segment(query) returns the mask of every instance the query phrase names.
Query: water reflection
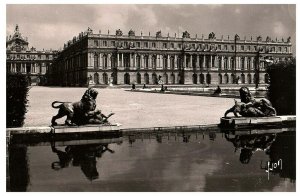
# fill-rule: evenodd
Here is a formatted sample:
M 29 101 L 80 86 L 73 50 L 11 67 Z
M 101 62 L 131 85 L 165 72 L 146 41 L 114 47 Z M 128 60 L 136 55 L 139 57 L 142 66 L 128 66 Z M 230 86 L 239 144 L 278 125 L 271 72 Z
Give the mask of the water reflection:
M 295 131 L 286 131 L 288 132 L 276 133 L 257 134 L 241 135 L 235 135 L 234 134 L 232 138 L 229 133 L 225 134 L 226 140 L 232 143 L 235 148 L 234 152 L 240 151 L 240 157 L 239 159 L 242 164 L 247 164 L 250 162 L 251 158 L 255 152 L 259 151 L 263 151 L 269 156 L 269 160 L 264 163 L 265 164 L 261 163 L 261 169 L 264 169 L 268 174 L 270 173 L 274 175 L 279 174 L 280 177 L 285 178 L 289 178 L 294 183 L 296 179 L 296 142 L 296 138 Z
M 148 133 L 125 133 L 123 138 L 116 140 L 92 140 L 56 141 L 43 146 L 11 145 L 9 149 L 9 173 L 10 177 L 9 186 L 11 191 L 271 191 L 275 189 L 279 191 L 288 191 L 285 179 L 289 179 L 291 190 L 295 192 L 296 168 L 295 131 L 288 131 L 282 132 L 270 130 L 265 134 L 258 131 L 254 134 L 247 132 L 229 132 L 223 133 L 217 130 L 183 131 L 159 131 Z M 281 159 L 283 168 L 273 166 Z M 270 179 L 266 178 L 270 173 Z M 273 168 L 269 169 L 272 164 Z
M 240 149 L 240 162 L 243 164 L 247 164 L 249 163 L 252 156 L 256 151 L 260 150 L 264 151 L 268 149 L 275 140 L 276 136 L 276 134 L 263 134 L 239 135 L 235 135 L 231 139 L 229 133 L 225 134 L 225 139 L 230 142 L 232 142 L 235 148 L 234 152 L 235 152 Z
M 108 147 L 109 144 L 94 144 L 82 145 L 66 146 L 64 150 L 64 151 L 59 149 L 55 146 L 55 142 L 51 142 L 51 148 L 52 152 L 56 153 L 57 156 L 59 160 L 51 163 L 51 168 L 55 170 L 59 170 L 65 168 L 69 166 L 72 161 L 72 167 L 80 167 L 82 171 L 87 178 L 88 179 L 92 181 L 93 180 L 98 179 L 99 175 L 96 165 L 97 165 L 97 158 L 101 158 L 104 153 L 107 152 L 113 153 L 115 152 Z

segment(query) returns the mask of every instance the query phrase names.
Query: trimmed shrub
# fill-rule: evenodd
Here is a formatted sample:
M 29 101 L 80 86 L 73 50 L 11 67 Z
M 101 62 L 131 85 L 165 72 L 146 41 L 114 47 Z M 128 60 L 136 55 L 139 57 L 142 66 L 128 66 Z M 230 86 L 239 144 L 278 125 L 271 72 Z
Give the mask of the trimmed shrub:
M 269 77 L 268 96 L 272 104 L 277 111 L 277 115 L 296 115 L 296 59 L 291 59 L 293 60 L 279 62 L 279 63 L 268 66 L 267 71 Z
M 29 89 L 28 85 L 29 81 L 26 75 L 18 74 L 7 74 L 6 89 L 6 115 L 7 119 L 6 120 L 7 127 L 18 127 L 23 126 L 24 122 L 27 104 L 28 100 L 27 99 L 27 94 Z

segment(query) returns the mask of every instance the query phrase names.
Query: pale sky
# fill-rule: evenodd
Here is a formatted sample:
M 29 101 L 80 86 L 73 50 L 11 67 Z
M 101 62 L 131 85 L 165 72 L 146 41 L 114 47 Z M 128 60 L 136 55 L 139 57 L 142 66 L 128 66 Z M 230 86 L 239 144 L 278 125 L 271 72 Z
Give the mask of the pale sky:
M 295 56 L 296 34 L 296 5 L 228 5 L 212 4 L 182 5 L 178 4 L 154 5 L 137 5 L 133 4 L 117 5 L 95 5 L 91 4 L 87 5 L 73 5 L 69 4 L 53 5 L 19 5 L 6 5 L 7 17 L 7 26 L 6 31 L 7 35 L 12 35 L 16 24 L 18 24 L 22 35 L 28 37 L 29 44 L 39 49 L 57 49 L 62 48 L 64 43 L 76 36 L 90 26 L 97 34 L 100 29 L 102 33 L 107 33 L 109 29 L 111 34 L 115 34 L 115 31 L 120 28 L 126 35 L 131 28 L 135 31 L 136 35 L 140 35 L 141 31 L 144 35 L 148 35 L 150 30 L 152 36 L 155 32 L 161 30 L 164 37 L 169 33 L 171 37 L 179 32 L 181 37 L 183 31 L 187 30 L 193 38 L 197 33 L 199 37 L 203 36 L 207 39 L 209 32 L 214 32 L 217 38 L 226 37 L 229 35 L 231 40 L 237 33 L 242 40 L 246 36 L 248 40 L 252 35 L 254 40 L 260 34 L 264 39 L 268 36 L 275 40 L 276 37 L 281 40 L 282 36 L 285 40 L 288 36 L 292 36 L 293 52 Z

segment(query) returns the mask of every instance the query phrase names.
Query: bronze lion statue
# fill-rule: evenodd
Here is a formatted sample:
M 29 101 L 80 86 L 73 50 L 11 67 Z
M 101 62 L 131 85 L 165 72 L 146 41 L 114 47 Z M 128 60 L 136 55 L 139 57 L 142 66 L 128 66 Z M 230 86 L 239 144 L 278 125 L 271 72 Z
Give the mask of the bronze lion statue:
M 67 116 L 66 121 L 65 119 L 65 124 L 70 126 L 71 125 L 78 125 L 85 124 L 86 120 L 92 111 L 92 114 L 95 109 L 96 109 L 96 100 L 98 93 L 95 89 L 91 88 L 88 88 L 85 92 L 80 101 L 71 103 L 72 102 L 65 102 L 55 101 L 51 104 L 53 108 L 58 108 L 58 114 L 52 117 L 51 123 L 53 127 L 54 126 L 57 125 L 56 120 L 65 116 Z M 54 105 L 58 103 L 60 103 L 61 104 L 56 106 Z

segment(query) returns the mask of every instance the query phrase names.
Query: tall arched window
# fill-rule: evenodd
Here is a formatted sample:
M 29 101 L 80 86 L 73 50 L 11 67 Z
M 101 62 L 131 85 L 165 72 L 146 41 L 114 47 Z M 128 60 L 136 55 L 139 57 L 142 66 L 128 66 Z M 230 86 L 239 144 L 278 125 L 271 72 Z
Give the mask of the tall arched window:
M 178 57 L 177 60 L 177 65 L 178 69 L 181 69 L 182 67 L 182 61 L 181 57 Z
M 248 58 L 247 61 L 247 70 L 250 70 L 251 68 L 251 58 Z
M 141 74 L 139 73 L 137 73 L 137 84 L 141 84 Z
M 234 69 L 234 65 L 235 67 L 234 61 L 234 57 L 231 57 L 230 60 L 230 66 L 233 71 Z
M 170 66 L 171 70 L 174 70 L 175 65 L 175 61 L 174 56 L 171 56 L 170 59 Z
M 136 57 L 136 65 L 137 69 L 140 69 L 141 63 L 141 58 L 138 54 Z
M 156 57 L 154 54 L 151 59 L 152 68 L 155 69 L 156 69 Z
M 167 69 L 167 63 L 168 59 L 167 56 L 163 56 L 163 69 Z
M 98 56 L 99 58 L 98 54 L 94 54 L 94 68 L 98 68 L 99 66 L 99 59 Z
M 148 55 L 145 55 L 144 58 L 144 65 L 147 70 L 149 66 L 148 63 L 148 57 L 149 59 Z
M 108 62 L 108 58 L 106 54 L 104 55 L 103 56 L 103 68 L 106 69 L 107 69 L 108 64 L 107 60 Z
M 241 58 L 241 70 L 244 70 L 245 66 L 245 59 L 243 58 Z
M 224 59 L 224 69 L 227 70 L 228 70 L 228 60 L 226 56 Z
M 144 77 L 145 84 L 149 84 L 149 76 L 147 72 L 146 74 L 145 72 Z

